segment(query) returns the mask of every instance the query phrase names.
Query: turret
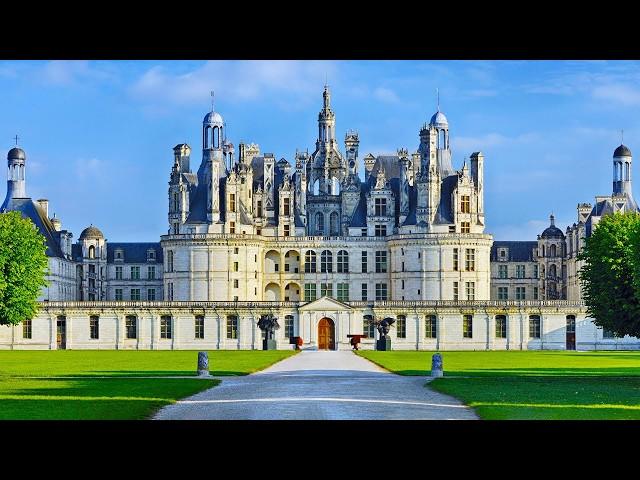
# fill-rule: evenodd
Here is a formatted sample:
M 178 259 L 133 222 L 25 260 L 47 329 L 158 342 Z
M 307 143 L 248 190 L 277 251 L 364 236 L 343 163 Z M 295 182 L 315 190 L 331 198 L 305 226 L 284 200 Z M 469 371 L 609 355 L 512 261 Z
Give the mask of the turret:
M 629 148 L 622 144 L 614 150 L 613 159 L 613 195 L 625 195 L 632 196 L 631 176 L 632 172 L 631 166 L 632 162 L 632 154 Z
M 10 200 L 14 198 L 26 198 L 25 166 L 26 160 L 26 154 L 21 148 L 15 147 L 8 151 L 7 157 L 8 169 L 7 190 L 7 194 L 2 206 L 2 208 L 6 208 Z

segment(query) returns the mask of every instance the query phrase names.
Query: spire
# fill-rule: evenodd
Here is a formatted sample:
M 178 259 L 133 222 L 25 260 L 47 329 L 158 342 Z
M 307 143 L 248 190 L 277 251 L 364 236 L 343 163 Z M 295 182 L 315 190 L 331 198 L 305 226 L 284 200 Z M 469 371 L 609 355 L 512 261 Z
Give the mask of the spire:
M 436 88 L 437 96 L 437 112 L 440 112 L 440 103 L 439 92 L 439 88 Z
M 324 103 L 323 107 L 325 111 L 329 110 L 330 108 L 330 94 L 329 87 L 326 83 L 324 87 L 323 97 Z
M 17 134 L 16 134 L 14 138 L 15 140 L 15 144 L 17 148 L 18 145 L 18 140 L 19 138 Z
M 624 131 L 622 128 L 621 133 L 621 145 L 625 144 L 624 143 Z
M 552 227 L 555 226 L 555 217 L 552 212 L 550 216 L 550 224 Z
M 211 112 L 214 112 L 214 92 L 213 90 L 210 92 L 211 96 Z

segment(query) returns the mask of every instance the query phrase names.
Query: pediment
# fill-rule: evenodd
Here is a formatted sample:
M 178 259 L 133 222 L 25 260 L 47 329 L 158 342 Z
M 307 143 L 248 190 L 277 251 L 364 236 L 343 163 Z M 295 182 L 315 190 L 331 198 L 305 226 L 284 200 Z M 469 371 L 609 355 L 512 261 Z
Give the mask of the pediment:
M 336 300 L 330 297 L 324 297 L 320 298 L 305 305 L 299 308 L 299 311 L 349 311 L 354 310 L 350 306 L 342 302 Z

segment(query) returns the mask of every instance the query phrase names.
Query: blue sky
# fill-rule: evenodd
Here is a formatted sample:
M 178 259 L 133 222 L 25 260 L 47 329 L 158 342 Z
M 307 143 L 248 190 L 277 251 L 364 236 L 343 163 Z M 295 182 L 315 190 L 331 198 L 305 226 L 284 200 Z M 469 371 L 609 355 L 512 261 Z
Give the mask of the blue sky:
M 215 89 L 216 107 L 227 123 L 227 137 L 236 145 L 241 141 L 259 143 L 261 150 L 293 161 L 296 148 L 313 150 L 324 82 L 328 77 L 340 140 L 349 128 L 360 133 L 360 160 L 368 153 L 391 153 L 402 147 L 416 151 L 420 127 L 436 110 L 436 88 L 440 89 L 440 104 L 449 121 L 455 169 L 475 150 L 485 153 L 485 189 L 486 231 L 499 240 L 533 240 L 547 226 L 550 211 L 562 229 L 576 221 L 576 204 L 594 201 L 594 195 L 611 194 L 611 158 L 624 128 L 625 143 L 633 152 L 640 151 L 640 62 L 613 61 L 94 61 L 0 61 L 0 146 L 10 150 L 16 133 L 27 154 L 27 193 L 34 198 L 49 198 L 51 210 L 76 237 L 92 222 L 112 241 L 157 241 L 167 230 L 167 192 L 173 145 L 187 141 L 193 148 L 192 169 L 196 171 L 201 159 L 201 120 L 210 108 L 210 91 Z

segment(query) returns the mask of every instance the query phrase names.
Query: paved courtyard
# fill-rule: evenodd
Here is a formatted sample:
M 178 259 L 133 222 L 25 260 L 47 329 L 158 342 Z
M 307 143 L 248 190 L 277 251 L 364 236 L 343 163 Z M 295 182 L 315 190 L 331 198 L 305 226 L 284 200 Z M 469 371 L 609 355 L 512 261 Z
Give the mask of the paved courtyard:
M 424 387 L 427 377 L 409 377 L 392 374 L 349 351 L 304 351 L 252 375 L 237 377 L 219 377 L 222 381 L 220 385 L 163 408 L 156 414 L 155 419 L 187 420 L 233 420 L 237 419 L 274 420 L 326 420 L 427 419 L 478 419 L 474 412 L 457 400 Z

